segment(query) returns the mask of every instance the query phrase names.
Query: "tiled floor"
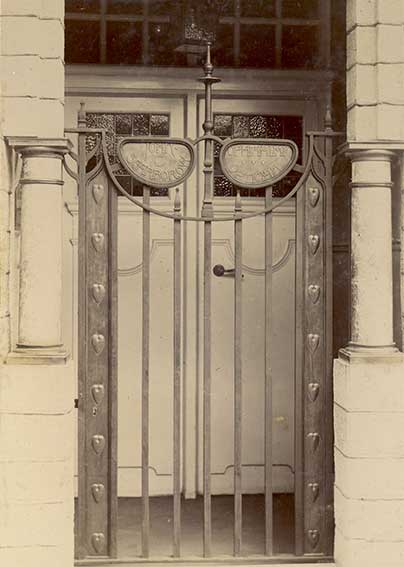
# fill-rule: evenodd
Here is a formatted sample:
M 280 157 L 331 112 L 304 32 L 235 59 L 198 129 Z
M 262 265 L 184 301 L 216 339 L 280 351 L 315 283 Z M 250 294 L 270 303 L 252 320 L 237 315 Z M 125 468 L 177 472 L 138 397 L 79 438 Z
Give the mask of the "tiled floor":
M 118 549 L 119 557 L 133 557 L 140 556 L 141 500 L 137 498 L 120 498 L 118 506 Z M 158 557 L 172 555 L 172 497 L 155 497 L 150 499 L 151 529 L 150 535 L 151 555 Z M 243 556 L 264 553 L 264 495 L 244 495 L 243 500 Z M 213 556 L 233 554 L 233 496 L 213 496 L 212 501 L 212 552 Z M 183 556 L 202 556 L 203 498 L 199 497 L 194 500 L 182 500 L 182 545 L 181 551 Z M 294 529 L 294 503 L 292 494 L 276 494 L 274 498 L 274 553 L 293 553 Z

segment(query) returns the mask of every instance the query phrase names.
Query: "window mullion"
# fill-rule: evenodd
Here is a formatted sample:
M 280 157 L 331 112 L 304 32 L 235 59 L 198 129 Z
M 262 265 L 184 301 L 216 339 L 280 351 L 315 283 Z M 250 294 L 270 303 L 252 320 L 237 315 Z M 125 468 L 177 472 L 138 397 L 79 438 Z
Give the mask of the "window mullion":
M 105 64 L 107 61 L 107 28 L 106 16 L 107 10 L 107 0 L 100 0 L 100 60 L 101 64 Z
M 234 0 L 234 12 L 235 16 L 233 30 L 233 38 L 234 60 L 234 64 L 236 67 L 240 65 L 240 15 L 241 13 L 240 0 Z
M 143 65 L 148 65 L 150 60 L 149 45 L 149 4 L 148 0 L 143 0 L 143 11 L 142 34 L 142 59 Z

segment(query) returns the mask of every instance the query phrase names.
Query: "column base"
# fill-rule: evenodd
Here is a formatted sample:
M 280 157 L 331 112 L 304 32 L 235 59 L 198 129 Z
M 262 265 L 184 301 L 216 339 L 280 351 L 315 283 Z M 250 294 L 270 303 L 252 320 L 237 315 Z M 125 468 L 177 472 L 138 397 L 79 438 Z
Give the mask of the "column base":
M 354 343 L 351 342 L 345 347 L 339 350 L 339 358 L 353 363 L 368 362 L 402 362 L 404 356 L 394 344 L 378 346 L 367 346 Z
M 68 352 L 62 348 L 56 347 L 58 348 L 19 347 L 17 346 L 14 351 L 10 352 L 7 357 L 5 362 L 8 364 L 15 364 L 30 365 L 34 364 L 41 365 L 45 365 L 66 364 L 70 356 Z

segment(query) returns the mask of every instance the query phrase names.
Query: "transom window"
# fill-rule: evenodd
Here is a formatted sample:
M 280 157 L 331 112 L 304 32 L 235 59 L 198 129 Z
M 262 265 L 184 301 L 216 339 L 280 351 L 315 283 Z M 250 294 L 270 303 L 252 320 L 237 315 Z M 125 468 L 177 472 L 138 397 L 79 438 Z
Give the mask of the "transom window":
M 214 24 L 214 64 L 220 66 L 274 68 L 318 68 L 325 65 L 325 50 L 321 46 L 327 40 L 329 1 L 310 0 L 65 0 L 66 62 L 86 64 L 118 64 L 191 66 L 200 64 L 200 57 L 190 54 L 184 42 L 184 28 L 194 25 L 199 29 L 207 29 Z M 212 21 L 211 13 L 217 15 L 216 21 Z

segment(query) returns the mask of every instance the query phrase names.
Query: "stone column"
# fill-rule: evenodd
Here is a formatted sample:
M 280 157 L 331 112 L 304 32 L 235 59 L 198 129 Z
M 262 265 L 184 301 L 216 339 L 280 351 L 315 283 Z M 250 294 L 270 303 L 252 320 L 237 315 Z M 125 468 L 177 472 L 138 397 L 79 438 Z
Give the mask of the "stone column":
M 66 139 L 25 139 L 13 138 L 8 143 L 22 156 L 23 164 L 21 183 L 21 233 L 19 299 L 19 310 L 16 334 L 16 348 L 9 358 L 10 361 L 27 363 L 27 358 L 41 362 L 44 358 L 63 362 L 66 358 L 62 342 L 61 330 L 62 312 L 61 308 L 62 290 L 62 160 L 69 147 Z
M 348 346 L 339 353 L 346 358 L 369 356 L 389 356 L 398 351 L 393 342 L 393 298 L 392 265 L 391 161 L 394 156 L 392 151 L 381 149 L 357 149 L 348 152 L 352 162 L 351 209 L 351 340 Z

